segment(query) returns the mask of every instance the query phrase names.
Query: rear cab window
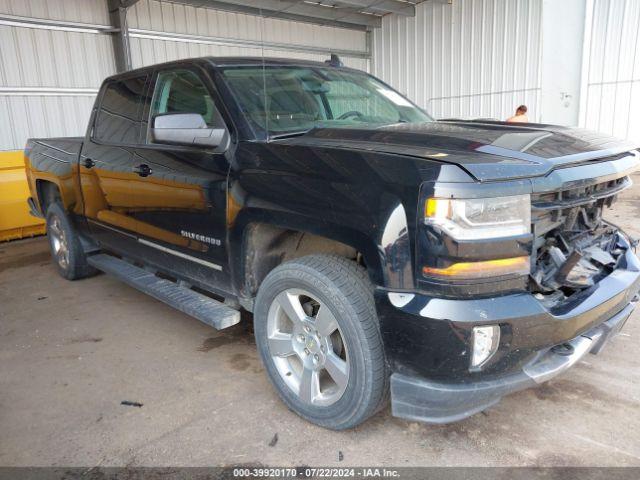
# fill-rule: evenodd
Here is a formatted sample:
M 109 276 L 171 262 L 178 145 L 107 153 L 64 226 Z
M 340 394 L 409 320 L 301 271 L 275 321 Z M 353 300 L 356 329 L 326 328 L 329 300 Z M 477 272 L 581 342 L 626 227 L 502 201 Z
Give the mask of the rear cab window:
M 96 117 L 92 138 L 103 143 L 128 144 L 134 144 L 138 143 L 140 132 L 140 112 L 149 75 L 145 74 L 129 78 L 108 81 L 104 88 L 104 91 Z

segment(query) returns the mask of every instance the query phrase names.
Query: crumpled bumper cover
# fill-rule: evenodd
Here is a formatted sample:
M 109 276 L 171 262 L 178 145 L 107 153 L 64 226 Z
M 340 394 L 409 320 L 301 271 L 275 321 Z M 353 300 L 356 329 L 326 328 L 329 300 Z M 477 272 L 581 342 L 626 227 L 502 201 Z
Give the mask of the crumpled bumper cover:
M 497 403 L 504 395 L 528 388 L 549 380 L 566 371 L 588 353 L 598 354 L 607 341 L 618 333 L 634 309 L 638 299 L 636 296 L 625 308 L 599 325 L 563 344 L 561 348 L 553 347 L 542 350 L 518 372 L 487 380 L 462 383 L 448 383 L 431 381 L 398 373 L 391 374 L 392 412 L 394 416 L 416 421 L 432 423 L 447 423 L 461 420 L 481 411 Z

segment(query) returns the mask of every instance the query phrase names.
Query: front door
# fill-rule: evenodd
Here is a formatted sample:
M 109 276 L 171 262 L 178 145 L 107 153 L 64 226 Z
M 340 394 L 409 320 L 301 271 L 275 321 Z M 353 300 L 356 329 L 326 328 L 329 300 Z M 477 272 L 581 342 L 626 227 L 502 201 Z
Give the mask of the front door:
M 229 167 L 226 153 L 199 147 L 155 144 L 149 132 L 134 151 L 133 164 L 138 176 L 132 184 L 135 207 L 131 213 L 137 222 L 136 230 L 144 250 L 144 260 L 175 273 L 184 279 L 209 289 L 223 293 L 228 291 L 230 282 L 226 243 L 227 176 Z M 182 68 L 156 72 L 153 82 L 154 92 L 148 102 L 143 116 L 151 126 L 156 116 L 173 113 L 196 113 L 202 115 L 209 127 L 227 127 L 214 103 L 211 93 L 213 87 L 199 70 Z

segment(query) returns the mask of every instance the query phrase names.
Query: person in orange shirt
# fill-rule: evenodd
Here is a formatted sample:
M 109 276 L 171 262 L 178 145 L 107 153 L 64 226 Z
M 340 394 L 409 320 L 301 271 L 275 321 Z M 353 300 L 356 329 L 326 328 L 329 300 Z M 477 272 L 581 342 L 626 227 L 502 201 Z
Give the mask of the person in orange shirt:
M 526 123 L 529 121 L 527 115 L 526 116 L 527 109 L 526 105 L 520 105 L 516 110 L 515 115 L 507 119 L 506 122 L 513 123 L 513 122 L 522 123 Z

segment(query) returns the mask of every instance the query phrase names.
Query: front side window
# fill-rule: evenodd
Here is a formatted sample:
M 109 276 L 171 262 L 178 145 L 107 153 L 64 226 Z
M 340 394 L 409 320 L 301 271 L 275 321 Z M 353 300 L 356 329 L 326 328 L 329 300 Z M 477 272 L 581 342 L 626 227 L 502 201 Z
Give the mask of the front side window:
M 234 93 L 243 112 L 257 127 L 264 130 L 270 135 L 275 135 L 308 130 L 315 127 L 343 128 L 357 126 L 376 126 L 405 122 L 421 122 L 432 121 L 429 116 L 401 95 L 367 74 L 355 71 L 342 70 L 329 67 L 270 67 L 230 67 L 223 69 L 223 76 Z
M 159 115 L 182 113 L 193 113 L 200 114 L 209 128 L 224 128 L 224 123 L 206 87 L 199 77 L 194 72 L 187 70 L 164 72 L 159 73 L 152 103 L 151 114 L 151 120 Z
M 140 126 L 139 112 L 147 77 L 147 75 L 120 80 L 110 81 L 106 86 L 96 119 L 93 138 L 109 143 L 133 144 L 138 142 Z

